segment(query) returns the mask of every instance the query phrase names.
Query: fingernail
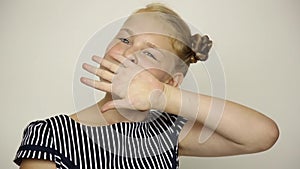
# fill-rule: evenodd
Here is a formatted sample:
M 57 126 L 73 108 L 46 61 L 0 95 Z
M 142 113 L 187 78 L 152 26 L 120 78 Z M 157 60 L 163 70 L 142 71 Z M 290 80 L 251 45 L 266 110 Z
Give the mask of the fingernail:
M 103 109 L 102 107 L 101 112 L 102 114 L 106 112 L 106 109 Z
M 96 55 L 93 55 L 92 58 L 93 59 L 95 59 L 100 58 Z
M 82 82 L 86 82 L 86 79 L 83 77 L 81 77 L 80 80 Z

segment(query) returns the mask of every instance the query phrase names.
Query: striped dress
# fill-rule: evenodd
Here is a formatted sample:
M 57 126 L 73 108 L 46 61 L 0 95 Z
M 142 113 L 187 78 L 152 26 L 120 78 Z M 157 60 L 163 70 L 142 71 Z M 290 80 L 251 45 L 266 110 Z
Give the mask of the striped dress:
M 40 120 L 30 123 L 24 131 L 22 141 L 14 160 L 17 165 L 21 164 L 22 159 L 38 159 L 49 160 L 55 162 L 58 169 L 134 169 L 145 169 L 149 168 L 154 169 L 175 169 L 179 167 L 178 156 L 178 135 L 186 121 L 183 117 L 178 116 L 162 112 L 151 110 L 146 120 L 141 122 L 122 122 L 104 126 L 89 126 L 81 124 L 73 120 L 67 115 L 58 115 L 45 120 Z

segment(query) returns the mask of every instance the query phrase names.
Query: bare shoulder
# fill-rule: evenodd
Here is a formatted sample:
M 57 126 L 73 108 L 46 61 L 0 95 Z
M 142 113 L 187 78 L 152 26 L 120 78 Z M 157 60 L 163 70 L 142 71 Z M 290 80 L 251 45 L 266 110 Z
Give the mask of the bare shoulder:
M 20 164 L 20 169 L 42 169 L 40 168 L 47 169 L 56 169 L 56 164 L 54 162 L 46 160 L 30 159 L 23 159 L 21 165 Z

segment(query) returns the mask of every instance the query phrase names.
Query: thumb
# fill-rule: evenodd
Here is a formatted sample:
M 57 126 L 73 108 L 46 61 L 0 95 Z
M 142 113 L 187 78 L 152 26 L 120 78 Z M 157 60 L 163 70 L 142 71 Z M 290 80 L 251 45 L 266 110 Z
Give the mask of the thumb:
M 103 113 L 105 113 L 107 111 L 115 108 L 115 106 L 113 102 L 114 101 L 110 101 L 106 102 L 103 106 L 102 104 L 101 111 Z

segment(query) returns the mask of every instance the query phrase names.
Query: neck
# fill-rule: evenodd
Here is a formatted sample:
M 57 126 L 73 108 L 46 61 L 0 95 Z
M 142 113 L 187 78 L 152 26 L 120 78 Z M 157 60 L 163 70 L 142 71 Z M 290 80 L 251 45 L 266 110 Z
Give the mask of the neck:
M 102 113 L 103 118 L 107 121 L 108 124 L 111 124 L 119 122 L 127 122 L 142 121 L 147 117 L 148 113 L 148 111 L 140 112 L 142 111 L 123 109 L 111 109 L 113 110 L 109 110 L 106 112 Z M 107 92 L 103 99 L 100 100 L 97 104 L 98 110 L 106 103 L 113 100 L 111 94 Z

